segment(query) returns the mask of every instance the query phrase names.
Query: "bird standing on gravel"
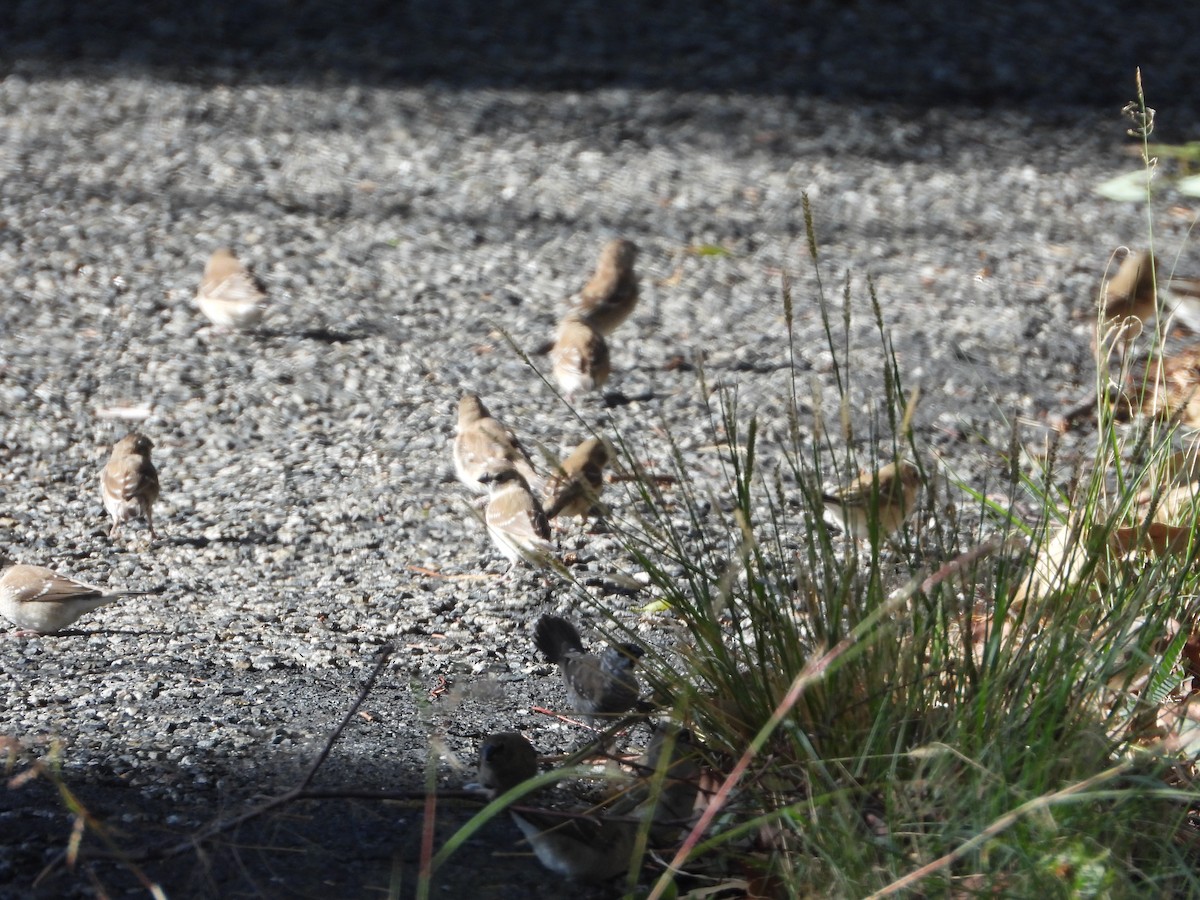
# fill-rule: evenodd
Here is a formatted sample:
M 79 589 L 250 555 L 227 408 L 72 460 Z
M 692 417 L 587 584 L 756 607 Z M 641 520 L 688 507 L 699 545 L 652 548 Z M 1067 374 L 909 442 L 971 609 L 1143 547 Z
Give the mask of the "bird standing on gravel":
M 517 470 L 535 492 L 540 489 L 541 480 L 535 471 L 530 458 L 514 435 L 492 416 L 477 394 L 467 394 L 459 401 L 456 434 L 453 445 L 453 460 L 456 474 L 460 482 L 476 493 L 485 494 L 490 490 L 482 478 L 490 468 L 499 469 L 505 461 Z
M 634 270 L 638 249 L 634 242 L 624 239 L 614 239 L 604 246 L 593 274 L 582 290 L 578 310 L 582 320 L 604 336 L 608 336 L 631 315 L 637 303 L 639 288 L 637 275 Z
M 570 707 L 584 717 L 587 722 L 594 725 L 596 719 L 619 715 L 633 709 L 641 689 L 633 667 L 645 652 L 636 644 L 627 643 L 608 648 L 601 654 L 585 653 L 578 631 L 572 624 L 561 617 L 548 615 L 540 618 L 535 627 L 535 644 L 547 661 L 560 667 Z
M 561 514 L 576 515 L 585 520 L 595 507 L 603 485 L 603 469 L 609 459 L 609 450 L 602 439 L 593 437 L 582 442 L 563 462 L 558 471 L 549 479 L 546 498 L 543 505 L 547 518 L 551 520 Z
M 260 322 L 265 311 L 266 294 L 261 283 L 251 274 L 230 249 L 222 248 L 215 251 L 207 262 L 202 281 L 195 298 L 202 313 L 218 328 L 244 330 L 252 328 Z
M 114 520 L 109 537 L 115 537 L 123 523 L 140 514 L 146 518 L 152 540 L 156 537 L 152 519 L 152 507 L 159 497 L 160 491 L 157 471 L 151 460 L 152 443 L 149 438 L 132 431 L 114 445 L 111 456 L 100 476 L 101 495 L 105 509 Z
M 874 472 L 867 471 L 860 474 L 845 488 L 822 497 L 827 514 L 855 540 L 870 540 L 873 522 L 878 524 L 879 534 L 886 539 L 900 529 L 908 515 L 913 511 L 921 485 L 921 476 L 916 467 L 906 462 L 892 462 Z
M 485 524 L 494 543 L 510 561 L 510 571 L 522 559 L 540 568 L 551 567 L 554 553 L 549 522 L 526 481 L 516 469 L 505 460 L 488 469 L 480 479 L 489 488 L 489 496 L 484 513 Z
M 148 592 L 124 591 L 107 592 L 102 588 L 60 575 L 50 569 L 28 565 L 13 565 L 10 559 L 0 559 L 0 565 L 7 566 L 0 578 L 0 613 L 20 629 L 34 634 L 55 634 L 66 628 L 82 616 L 100 606 L 127 596 L 143 595 Z
M 569 400 L 573 400 L 576 393 L 602 389 L 611 372 L 611 363 L 608 347 L 604 337 L 597 329 L 583 320 L 578 313 L 571 313 L 561 322 L 556 339 L 550 352 L 553 374 L 560 388 Z

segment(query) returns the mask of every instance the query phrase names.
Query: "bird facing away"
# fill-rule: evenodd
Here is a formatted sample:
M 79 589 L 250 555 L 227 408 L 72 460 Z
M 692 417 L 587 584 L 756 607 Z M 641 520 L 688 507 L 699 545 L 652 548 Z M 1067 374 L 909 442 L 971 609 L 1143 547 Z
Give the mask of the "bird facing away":
M 107 592 L 102 588 L 60 575 L 50 569 L 28 565 L 11 565 L 11 560 L 3 559 L 0 565 L 8 565 L 0 577 L 0 613 L 20 629 L 37 634 L 55 634 L 66 628 L 82 616 L 100 606 L 127 596 L 137 596 L 148 592 L 124 591 Z
M 550 352 L 553 376 L 569 401 L 579 392 L 589 392 L 602 389 L 611 372 L 611 363 L 608 347 L 603 335 L 573 312 L 565 318 L 560 325 L 555 342 Z
M 488 484 L 481 480 L 489 468 L 499 469 L 505 461 L 518 471 L 534 491 L 538 491 L 542 481 L 535 471 L 530 458 L 514 435 L 492 416 L 477 394 L 467 394 L 459 401 L 456 434 L 453 445 L 453 461 L 457 477 L 469 489 L 480 494 L 488 494 Z
M 260 282 L 251 274 L 230 249 L 220 248 L 213 253 L 206 265 L 203 277 L 195 299 L 202 313 L 218 328 L 242 330 L 253 328 L 260 322 L 265 311 L 266 294 Z
M 159 497 L 160 491 L 157 471 L 151 460 L 152 443 L 149 438 L 132 431 L 114 445 L 110 458 L 100 475 L 101 493 L 104 507 L 114 521 L 109 536 L 116 536 L 121 525 L 140 514 L 146 518 L 152 540 L 156 537 L 152 519 L 152 507 Z
M 597 718 L 610 718 L 629 711 L 636 704 L 641 688 L 633 668 L 644 652 L 640 646 L 628 643 L 610 647 L 600 654 L 585 653 L 578 631 L 572 624 L 561 617 L 548 615 L 540 618 L 535 627 L 535 644 L 547 661 L 560 667 L 570 707 L 594 725 Z
M 578 311 L 582 320 L 604 336 L 608 336 L 632 314 L 638 299 L 638 279 L 634 269 L 638 253 L 637 244 L 627 239 L 615 239 L 607 243 L 602 250 L 594 272 L 582 291 Z
M 1130 251 L 1120 265 L 1117 272 L 1105 285 L 1102 299 L 1103 307 L 1103 329 L 1106 330 L 1132 317 L 1143 323 L 1153 318 L 1159 310 L 1156 293 L 1156 262 L 1148 251 Z
M 826 513 L 855 540 L 870 540 L 873 521 L 877 522 L 880 536 L 886 539 L 898 531 L 915 507 L 917 497 L 921 487 L 921 476 L 916 467 L 906 462 L 892 462 L 875 471 L 864 471 L 842 490 L 822 496 Z
M 603 470 L 609 460 L 609 451 L 603 439 L 593 437 L 582 442 L 563 462 L 559 470 L 548 481 L 546 498 L 543 505 L 547 518 L 551 520 L 561 514 L 570 516 L 576 515 L 585 520 L 596 506 L 604 483 Z
M 510 560 L 510 569 L 523 560 L 541 568 L 550 568 L 554 553 L 549 522 L 525 480 L 516 469 L 506 463 L 488 469 L 481 479 L 489 488 L 489 496 L 484 513 L 484 519 L 490 536 L 497 547 Z

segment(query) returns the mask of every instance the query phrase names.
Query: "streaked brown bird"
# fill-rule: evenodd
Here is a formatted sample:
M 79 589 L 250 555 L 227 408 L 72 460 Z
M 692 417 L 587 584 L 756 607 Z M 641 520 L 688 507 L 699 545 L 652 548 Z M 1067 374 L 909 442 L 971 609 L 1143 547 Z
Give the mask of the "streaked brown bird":
M 100 475 L 101 493 L 104 507 L 114 521 L 109 535 L 115 538 L 121 525 L 140 514 L 146 518 L 152 541 L 156 536 L 152 519 L 152 507 L 159 497 L 160 489 L 157 471 L 151 460 L 151 451 L 154 446 L 150 439 L 132 431 L 114 445 L 110 458 Z
M 266 293 L 262 285 L 237 258 L 233 251 L 227 248 L 220 248 L 212 254 L 206 265 L 203 277 L 195 299 L 202 313 L 216 326 L 227 329 L 246 330 L 255 327 L 262 319 L 266 306 Z
M 876 522 L 881 537 L 888 538 L 900 529 L 907 517 L 914 511 L 921 486 L 921 476 L 916 467 L 906 462 L 892 462 L 874 471 L 863 471 L 845 488 L 822 496 L 827 514 L 854 539 L 862 541 L 871 539 L 872 524 Z
M 550 352 L 553 376 L 568 400 L 573 400 L 577 393 L 600 390 L 606 382 L 611 372 L 611 362 L 608 347 L 604 337 L 600 332 L 580 318 L 578 314 L 572 313 L 565 318 L 560 325 L 555 342 Z
M 456 434 L 453 445 L 453 460 L 457 478 L 475 493 L 488 494 L 488 484 L 481 480 L 490 468 L 497 471 L 507 463 L 517 470 L 535 492 L 540 492 L 543 480 L 536 472 L 529 456 L 513 433 L 492 416 L 477 394 L 467 394 L 459 401 Z
M 597 505 L 604 481 L 604 468 L 609 460 L 609 450 L 601 438 L 593 437 L 582 442 L 562 463 L 558 471 L 552 474 L 547 484 L 545 501 L 543 505 L 547 518 L 552 520 L 559 515 L 578 516 L 584 521 Z
M 489 469 L 481 478 L 490 490 L 484 513 L 485 524 L 493 541 L 510 562 L 510 572 L 521 560 L 540 568 L 553 568 L 554 553 L 549 522 L 525 480 L 515 468 L 505 462 Z
M 634 270 L 638 252 L 637 244 L 627 239 L 615 239 L 607 243 L 603 248 L 593 274 L 581 292 L 580 301 L 577 310 L 583 321 L 594 328 L 606 338 L 631 315 L 637 303 L 639 291 L 638 278 Z
M 61 575 L 47 568 L 37 566 L 12 564 L 10 559 L 0 559 L 0 565 L 8 566 L 0 577 L 0 613 L 21 630 L 38 634 L 55 634 L 66 628 L 82 616 L 98 607 L 125 597 L 143 595 L 149 592 L 131 591 L 107 591 L 103 588 Z
M 639 699 L 640 687 L 634 668 L 645 651 L 636 644 L 626 643 L 610 647 L 598 655 L 585 652 L 579 633 L 570 622 L 558 616 L 547 615 L 540 618 L 535 627 L 535 644 L 551 664 L 559 666 L 567 693 L 568 705 L 590 724 L 595 724 L 597 719 L 610 719 L 631 710 Z

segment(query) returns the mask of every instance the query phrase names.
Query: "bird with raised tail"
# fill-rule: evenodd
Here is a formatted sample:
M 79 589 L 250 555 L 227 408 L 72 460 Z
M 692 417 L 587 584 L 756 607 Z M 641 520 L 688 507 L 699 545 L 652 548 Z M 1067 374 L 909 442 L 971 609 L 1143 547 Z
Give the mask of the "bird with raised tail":
M 608 242 L 603 248 L 592 276 L 582 290 L 577 310 L 582 320 L 604 336 L 608 336 L 631 315 L 637 303 L 639 291 L 638 278 L 634 270 L 639 248 L 634 242 L 626 239 L 616 239 Z
M 218 328 L 244 330 L 254 328 L 262 320 L 266 307 L 266 293 L 262 285 L 239 260 L 232 250 L 224 247 L 213 252 L 206 265 L 203 277 L 195 298 L 195 302 L 203 314 Z
M 11 560 L 3 559 L 0 564 L 8 567 L 0 575 L 0 614 L 25 632 L 43 635 L 58 633 L 92 610 L 125 597 L 144 595 L 151 592 L 133 591 L 112 591 L 61 575 L 47 568 L 29 565 L 13 564 Z
M 596 507 L 604 481 L 603 471 L 609 460 L 609 449 L 601 438 L 593 437 L 582 442 L 562 463 L 558 471 L 551 476 L 547 484 L 547 492 L 543 505 L 547 518 L 552 520 L 559 515 L 578 516 L 585 521 Z
M 558 616 L 547 615 L 540 618 L 535 627 L 535 644 L 549 663 L 559 666 L 566 689 L 569 706 L 593 726 L 597 719 L 609 719 L 627 712 L 636 705 L 640 692 L 640 687 L 634 668 L 645 651 L 636 644 L 626 643 L 610 647 L 599 654 L 585 652 L 579 633 L 570 622 Z
M 109 537 L 116 536 L 122 524 L 140 515 L 147 520 L 151 540 L 156 537 L 152 516 L 152 507 L 161 494 L 157 470 L 151 460 L 151 452 L 154 445 L 150 439 L 136 432 L 131 432 L 114 444 L 111 455 L 100 476 L 100 486 L 103 505 L 113 521 Z
M 452 449 L 454 468 L 459 481 L 476 493 L 485 494 L 489 492 L 488 484 L 482 480 L 489 469 L 498 471 L 506 462 L 518 471 L 535 493 L 540 493 L 542 480 L 534 469 L 531 459 L 513 433 L 492 416 L 478 395 L 469 393 L 459 400 L 456 433 Z
M 907 518 L 916 509 L 916 501 L 922 485 L 920 471 L 908 462 L 892 462 L 874 471 L 863 471 L 845 488 L 826 494 L 822 497 L 827 514 L 854 539 L 864 541 L 871 539 L 873 525 L 877 525 L 880 536 L 886 539 L 899 530 Z

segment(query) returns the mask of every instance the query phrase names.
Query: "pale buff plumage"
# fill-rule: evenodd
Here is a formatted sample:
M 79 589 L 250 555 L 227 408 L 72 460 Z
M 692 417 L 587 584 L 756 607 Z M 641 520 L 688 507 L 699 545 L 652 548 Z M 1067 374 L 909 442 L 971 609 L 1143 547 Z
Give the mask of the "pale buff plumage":
M 488 486 L 482 479 L 489 469 L 497 470 L 507 463 L 517 470 L 535 492 L 541 492 L 542 480 L 534 469 L 531 459 L 514 435 L 492 416 L 478 395 L 468 393 L 459 402 L 457 427 L 452 452 L 455 471 L 459 480 L 472 491 L 482 494 L 488 493 Z
M 631 315 L 637 303 L 639 290 L 638 279 L 634 269 L 638 252 L 637 244 L 625 239 L 616 239 L 607 243 L 602 250 L 594 272 L 581 292 L 579 304 L 577 310 L 581 318 L 604 336 L 608 336 Z
M 111 456 L 100 476 L 101 495 L 104 507 L 113 520 L 110 536 L 115 536 L 123 523 L 139 515 L 145 516 L 152 540 L 155 536 L 151 508 L 160 496 L 160 489 L 157 471 L 151 460 L 152 443 L 149 438 L 132 431 L 114 445 Z
M 566 317 L 560 325 L 555 342 L 550 352 L 553 374 L 560 388 L 570 401 L 577 393 L 600 390 L 608 379 L 611 369 L 609 351 L 603 335 L 577 315 L 573 314 Z
M 585 520 L 596 506 L 604 481 L 603 471 L 609 460 L 609 452 L 604 440 L 594 437 L 584 441 L 563 461 L 558 471 L 551 476 L 547 484 L 547 492 L 543 505 L 548 519 L 554 519 L 557 515 L 577 516 Z
M 886 538 L 898 531 L 907 517 L 914 511 L 921 486 L 921 476 L 915 466 L 905 462 L 897 463 L 893 462 L 882 467 L 876 472 L 867 471 L 862 473 L 843 489 L 823 496 L 826 512 L 855 540 L 869 540 L 871 535 L 871 521 L 877 520 L 880 536 Z
M 100 606 L 127 596 L 135 596 L 145 592 L 127 591 L 107 591 L 103 588 L 70 578 L 43 567 L 27 565 L 9 565 L 0 576 L 0 613 L 20 629 L 37 634 L 52 634 L 62 631 L 82 616 Z M 7 565 L 11 560 L 0 560 L 0 565 Z
M 491 469 L 482 477 L 490 490 L 484 513 L 484 519 L 490 536 L 497 547 L 510 562 L 510 568 L 523 560 L 541 568 L 552 567 L 554 553 L 549 522 L 525 480 L 515 468 L 506 466 Z
M 1140 325 L 1153 319 L 1159 310 L 1156 291 L 1156 263 L 1148 251 L 1130 251 L 1121 263 L 1116 273 L 1107 282 L 1102 293 L 1103 325 L 1104 330 L 1123 324 L 1128 318 L 1137 320 L 1130 329 L 1130 337 L 1135 337 L 1141 330 Z
M 202 281 L 195 298 L 202 313 L 215 325 L 221 328 L 243 330 L 252 328 L 260 322 L 265 312 L 266 294 L 261 284 L 246 268 L 228 248 L 222 248 L 215 251 L 207 262 Z

